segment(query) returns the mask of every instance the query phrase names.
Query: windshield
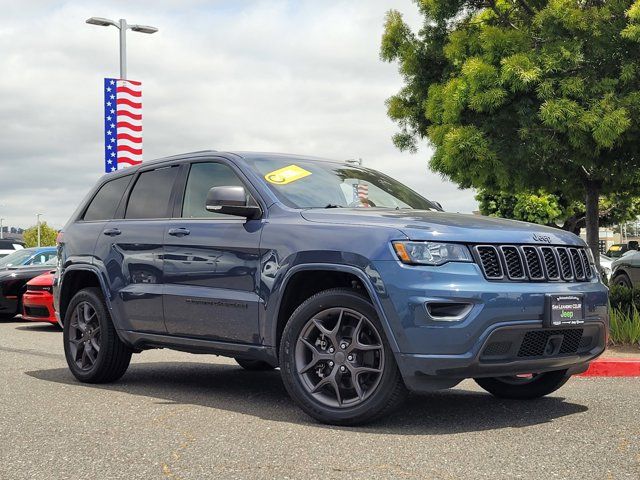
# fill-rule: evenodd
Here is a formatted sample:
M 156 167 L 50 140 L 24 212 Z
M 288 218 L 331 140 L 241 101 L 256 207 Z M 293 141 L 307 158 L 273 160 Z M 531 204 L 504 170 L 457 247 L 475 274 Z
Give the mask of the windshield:
M 248 160 L 252 168 L 265 179 L 268 186 L 283 203 L 293 208 L 335 208 L 342 207 L 369 208 L 373 207 L 382 208 L 403 209 L 440 210 L 434 203 L 424 198 L 399 182 L 379 172 L 358 166 L 318 161 L 275 158 Z
M 33 255 L 33 252 L 28 250 L 19 250 L 0 259 L 0 268 L 5 268 L 18 265 L 22 265 L 26 261 Z

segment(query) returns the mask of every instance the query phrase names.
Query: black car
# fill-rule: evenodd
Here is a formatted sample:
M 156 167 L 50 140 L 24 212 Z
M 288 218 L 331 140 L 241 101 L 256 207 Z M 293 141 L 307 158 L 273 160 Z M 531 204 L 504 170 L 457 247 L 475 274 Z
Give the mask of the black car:
M 26 290 L 26 285 L 28 281 L 44 273 L 50 272 L 54 269 L 57 262 L 57 257 L 54 257 L 46 263 L 35 266 L 27 266 L 7 269 L 0 272 L 0 319 L 7 319 L 12 318 L 20 312 L 22 296 Z

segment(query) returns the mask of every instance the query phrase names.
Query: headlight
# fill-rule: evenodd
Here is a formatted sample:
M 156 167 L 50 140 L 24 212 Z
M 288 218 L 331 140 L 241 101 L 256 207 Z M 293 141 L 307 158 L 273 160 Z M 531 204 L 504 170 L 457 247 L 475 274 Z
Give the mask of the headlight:
M 450 243 L 433 242 L 398 241 L 393 243 L 394 250 L 401 261 L 406 264 L 435 265 L 441 265 L 448 262 L 472 262 L 472 257 L 467 247 L 463 245 Z

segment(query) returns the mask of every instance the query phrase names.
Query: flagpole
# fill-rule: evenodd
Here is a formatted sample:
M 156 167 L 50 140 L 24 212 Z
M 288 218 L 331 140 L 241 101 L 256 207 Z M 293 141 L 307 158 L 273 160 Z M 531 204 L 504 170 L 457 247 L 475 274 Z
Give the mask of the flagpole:
M 119 19 L 119 37 L 120 45 L 119 43 L 120 57 L 120 79 L 124 80 L 127 78 L 126 65 L 126 32 L 128 27 L 126 19 Z

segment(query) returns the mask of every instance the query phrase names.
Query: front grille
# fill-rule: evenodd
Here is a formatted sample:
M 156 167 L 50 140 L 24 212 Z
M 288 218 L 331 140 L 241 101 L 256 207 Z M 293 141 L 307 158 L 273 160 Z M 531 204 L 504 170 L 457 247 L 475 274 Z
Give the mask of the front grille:
M 40 306 L 33 307 L 25 306 L 25 312 L 27 316 L 32 317 L 41 317 L 45 318 L 49 316 L 49 312 L 47 308 L 45 307 L 38 307 Z
M 533 330 L 526 333 L 518 351 L 518 357 L 535 357 L 544 356 L 547 345 L 551 337 L 562 337 L 562 341 L 558 354 L 575 354 L 579 349 L 583 333 L 583 329 L 559 329 L 557 330 Z
M 480 258 L 481 265 L 485 275 L 488 278 L 495 279 L 499 279 L 503 278 L 503 272 L 499 255 L 497 249 L 493 246 L 477 246 L 476 250 Z
M 484 276 L 490 280 L 535 281 L 589 281 L 595 276 L 595 272 L 589 263 L 585 248 L 527 245 L 476 245 L 474 249 L 476 261 L 481 266 Z
M 493 342 L 489 344 L 484 350 L 482 356 L 499 356 L 506 355 L 510 350 L 512 342 L 508 341 L 499 341 L 497 342 Z

